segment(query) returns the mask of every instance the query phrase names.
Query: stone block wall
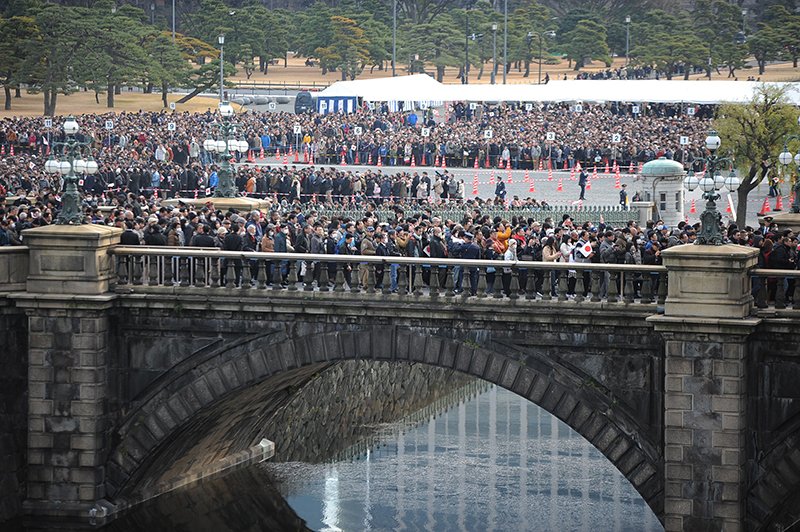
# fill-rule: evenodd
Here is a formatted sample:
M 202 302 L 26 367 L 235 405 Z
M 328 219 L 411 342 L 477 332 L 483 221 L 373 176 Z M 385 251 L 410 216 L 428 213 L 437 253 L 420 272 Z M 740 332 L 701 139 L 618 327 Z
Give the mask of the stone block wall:
M 105 496 L 105 465 L 107 458 L 107 407 L 106 358 L 109 324 L 106 309 L 80 308 L 74 303 L 71 309 L 39 309 L 29 311 L 28 323 L 29 339 L 28 480 L 28 499 L 25 510 L 35 514 L 82 514 Z
M 742 337 L 711 335 L 676 335 L 666 333 L 665 422 L 665 531 L 670 532 L 697 530 L 735 532 L 741 530 L 744 516 L 744 477 L 746 413 L 746 344 Z
M 3 311 L 8 309 L 0 308 L 0 524 L 19 513 L 25 496 L 27 419 L 27 346 L 26 319 L 24 314 Z

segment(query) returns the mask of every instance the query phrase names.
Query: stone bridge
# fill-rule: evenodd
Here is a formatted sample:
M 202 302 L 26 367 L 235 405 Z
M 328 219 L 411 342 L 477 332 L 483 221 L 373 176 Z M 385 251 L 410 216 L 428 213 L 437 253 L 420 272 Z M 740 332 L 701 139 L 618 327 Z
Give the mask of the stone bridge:
M 229 469 L 264 458 L 263 424 L 321 371 L 343 360 L 403 361 L 447 368 L 494 383 L 532 401 L 568 424 L 601 451 L 639 492 L 668 530 L 782 530 L 800 515 L 800 369 L 798 348 L 800 308 L 756 308 L 750 295 L 750 276 L 757 276 L 754 251 L 742 247 L 685 246 L 664 252 L 665 267 L 645 268 L 641 300 L 632 293 L 633 266 L 433 260 L 446 279 L 440 294 L 436 274 L 424 290 L 420 275 L 408 275 L 430 259 L 397 259 L 405 283 L 411 281 L 412 295 L 375 290 L 375 270 L 382 260 L 362 257 L 370 271 L 366 290 L 345 290 L 341 278 L 345 256 L 303 256 L 328 263 L 333 289 L 299 281 L 297 255 L 269 255 L 269 259 L 289 261 L 289 287 L 266 287 L 262 274 L 270 265 L 263 254 L 224 254 L 210 250 L 118 248 L 118 231 L 96 226 L 39 228 L 25 232 L 27 248 L 4 248 L 0 254 L 1 311 L 3 364 L 0 428 L 9 428 L 0 442 L 3 518 L 18 512 L 86 518 L 108 516 L 218 470 L 221 463 Z M 554 274 L 560 297 L 517 296 L 513 289 L 533 282 L 535 270 L 542 271 L 547 289 Z M 511 297 L 486 293 L 488 266 L 507 266 L 511 277 Z M 454 294 L 457 265 L 478 272 L 478 295 Z M 235 259 L 255 260 L 253 286 L 232 287 Z M 566 298 L 567 270 L 578 270 L 576 298 Z M 610 277 L 608 299 L 599 299 L 600 266 Z M 228 286 L 220 286 L 222 268 L 229 267 Z

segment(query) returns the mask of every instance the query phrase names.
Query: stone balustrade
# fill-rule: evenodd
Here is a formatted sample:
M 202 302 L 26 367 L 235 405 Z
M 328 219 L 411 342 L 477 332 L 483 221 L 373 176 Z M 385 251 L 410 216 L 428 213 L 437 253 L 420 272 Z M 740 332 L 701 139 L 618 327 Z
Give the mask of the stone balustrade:
M 25 246 L 4 246 L 0 248 L 0 292 L 25 291 L 29 268 L 29 249 Z
M 618 304 L 664 304 L 667 293 L 667 269 L 662 266 L 637 266 L 610 264 L 415 258 L 375 256 L 320 255 L 287 253 L 227 252 L 209 248 L 118 247 L 110 251 L 117 257 L 117 293 L 173 290 L 176 294 L 188 290 L 210 289 L 223 291 L 285 293 L 297 292 L 312 293 L 329 292 L 363 296 L 377 294 L 388 299 L 458 299 L 482 298 L 535 301 L 567 301 Z M 396 264 L 398 290 L 392 292 L 391 271 Z M 366 270 L 365 283 L 359 283 L 360 272 Z M 600 293 L 605 283 L 608 293 Z M 270 271 L 276 282 L 270 283 Z

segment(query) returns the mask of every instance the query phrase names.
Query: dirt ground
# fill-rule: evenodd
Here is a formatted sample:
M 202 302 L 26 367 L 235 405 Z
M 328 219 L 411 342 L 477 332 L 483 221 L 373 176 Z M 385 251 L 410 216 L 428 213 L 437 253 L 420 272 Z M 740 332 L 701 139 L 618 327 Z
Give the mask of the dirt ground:
M 267 76 L 256 71 L 248 81 L 242 70 L 231 79 L 237 82 L 241 88 L 254 85 L 301 86 L 323 88 L 341 79 L 341 73 L 335 72 L 323 76 L 319 67 L 304 66 L 305 58 L 290 56 L 287 68 L 282 64 L 269 66 Z M 100 113 L 108 112 L 105 96 L 101 94 L 96 104 L 94 92 L 80 92 L 67 96 L 59 95 L 56 110 L 57 115 Z M 135 112 L 139 110 L 156 111 L 164 109 L 159 94 L 144 94 L 137 92 L 123 92 L 115 98 L 115 111 Z M 746 80 L 749 75 L 765 81 L 800 81 L 800 69 L 793 68 L 791 63 L 777 63 L 768 65 L 764 76 L 759 76 L 756 67 L 737 72 L 739 80 Z M 27 116 L 41 116 L 43 109 L 43 94 L 31 95 L 22 90 L 22 98 L 13 98 L 11 111 L 0 110 L 0 117 Z M 217 99 L 196 97 L 185 104 L 178 104 L 175 110 L 194 112 L 217 107 Z M 542 76 L 549 73 L 551 79 L 563 79 L 565 73 L 569 79 L 574 79 L 576 72 L 570 69 L 566 61 L 559 65 L 543 65 Z M 507 76 L 507 84 L 536 83 L 538 74 L 538 65 L 532 63 L 529 78 L 523 78 L 523 73 L 512 69 Z M 485 66 L 483 78 L 477 79 L 479 70 L 471 70 L 470 83 L 490 83 L 491 63 Z M 376 68 L 371 72 L 368 68 L 356 79 L 370 79 L 391 76 L 391 70 L 381 72 Z M 456 77 L 458 69 L 448 69 L 443 83 L 461 83 Z M 712 81 L 735 81 L 727 76 L 727 72 L 721 70 L 721 74 L 713 73 Z M 603 64 L 595 64 L 581 70 L 592 72 L 606 69 Z M 405 75 L 405 65 L 398 63 L 397 75 Z M 616 58 L 615 67 L 624 65 L 624 58 Z M 182 95 L 169 95 L 169 101 L 177 101 Z M 694 75 L 689 79 L 696 80 L 704 76 Z M 502 83 L 502 74 L 498 74 L 497 81 Z

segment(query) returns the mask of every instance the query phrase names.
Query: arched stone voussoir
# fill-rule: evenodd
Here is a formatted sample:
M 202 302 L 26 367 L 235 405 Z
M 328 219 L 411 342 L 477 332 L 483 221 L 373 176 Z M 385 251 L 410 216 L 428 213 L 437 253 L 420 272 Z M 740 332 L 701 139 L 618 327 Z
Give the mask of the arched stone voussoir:
M 555 361 L 545 373 L 525 364 L 523 356 L 514 355 L 508 345 L 493 351 L 492 346 L 441 335 L 439 330 L 420 327 L 411 328 L 380 325 L 347 327 L 336 325 L 327 330 L 304 331 L 296 335 L 291 331 L 244 337 L 239 341 L 196 353 L 174 367 L 140 394 L 139 404 L 120 425 L 117 434 L 119 442 L 110 454 L 109 493 L 130 492 L 138 470 L 153 462 L 165 443 L 201 413 L 222 399 L 284 374 L 290 374 L 300 369 L 347 360 L 409 361 L 455 370 L 490 382 L 528 399 L 565 422 L 600 450 L 635 487 L 660 518 L 663 514 L 663 488 L 662 459 L 652 446 L 642 446 L 637 436 L 637 421 L 595 387 L 585 385 L 585 378 Z

